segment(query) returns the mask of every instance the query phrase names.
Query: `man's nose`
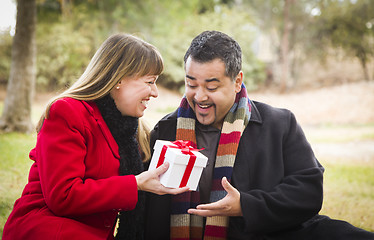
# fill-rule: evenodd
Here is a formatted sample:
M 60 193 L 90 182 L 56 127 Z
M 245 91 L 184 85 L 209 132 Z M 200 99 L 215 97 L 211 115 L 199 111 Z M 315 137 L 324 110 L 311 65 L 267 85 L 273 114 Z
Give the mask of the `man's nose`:
M 201 102 L 208 100 L 208 95 L 207 95 L 205 90 L 202 88 L 198 88 L 196 91 L 195 96 L 196 97 L 194 97 L 196 101 Z

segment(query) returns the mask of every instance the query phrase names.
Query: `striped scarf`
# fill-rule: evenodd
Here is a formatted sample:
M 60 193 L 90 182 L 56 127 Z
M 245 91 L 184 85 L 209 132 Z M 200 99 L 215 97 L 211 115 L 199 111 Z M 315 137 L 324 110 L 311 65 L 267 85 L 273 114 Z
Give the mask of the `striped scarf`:
M 227 193 L 223 188 L 221 184 L 221 179 L 225 176 L 230 182 L 237 149 L 242 133 L 247 125 L 251 115 L 251 104 L 247 96 L 247 92 L 243 83 L 242 88 L 240 92 L 236 94 L 236 98 L 234 103 L 225 118 L 223 124 L 217 152 L 210 198 L 210 202 L 215 202 L 225 197 Z M 200 195 L 198 191 L 194 192 L 187 192 L 179 195 L 173 196 L 172 203 L 170 238 L 174 240 L 197 239 L 201 240 L 203 236 L 203 217 L 195 215 L 191 215 L 186 212 L 190 208 L 196 208 L 200 201 Z M 188 140 L 196 145 L 195 126 L 196 117 L 194 112 L 190 107 L 185 96 L 184 96 L 178 109 L 177 122 L 176 140 Z M 228 223 L 228 217 L 224 216 L 214 216 L 212 217 L 207 217 L 204 234 L 204 240 L 217 239 L 226 239 Z

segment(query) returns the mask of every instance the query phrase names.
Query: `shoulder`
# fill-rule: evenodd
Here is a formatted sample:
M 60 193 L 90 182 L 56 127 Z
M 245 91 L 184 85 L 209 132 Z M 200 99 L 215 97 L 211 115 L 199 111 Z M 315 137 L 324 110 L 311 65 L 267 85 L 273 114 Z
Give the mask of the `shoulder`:
M 48 116 L 46 120 L 49 121 L 56 121 L 61 122 L 61 121 L 65 122 L 69 125 L 72 124 L 76 125 L 76 124 L 80 125 L 91 115 L 89 109 L 89 105 L 87 102 L 78 100 L 71 98 L 62 98 L 57 100 L 51 105 Z
M 176 111 L 170 113 L 166 115 L 155 125 L 154 129 L 163 128 L 169 128 L 174 126 L 175 125 L 176 127 L 177 114 L 177 110 L 174 110 Z
M 289 110 L 288 109 L 275 107 L 265 103 L 256 101 L 252 101 L 252 107 L 258 110 L 258 111 L 262 117 L 269 117 L 267 116 L 274 117 L 283 117 L 292 115 L 292 112 Z
M 71 98 L 62 98 L 58 99 L 51 105 L 50 112 L 54 112 L 58 111 L 69 112 L 69 111 L 76 112 L 81 110 L 84 106 L 82 102 L 82 101 Z
M 283 135 L 288 133 L 290 130 L 298 127 L 298 124 L 294 114 L 288 109 L 275 107 L 265 103 L 256 101 L 251 101 L 252 105 L 251 116 L 250 121 L 247 127 L 248 128 L 258 127 L 261 128 L 261 131 L 275 134 L 279 134 Z
M 155 140 L 158 139 L 171 140 L 175 139 L 177 116 L 177 110 L 171 113 L 170 113 L 165 116 L 156 124 L 151 132 L 151 145 L 153 146 Z
M 177 119 L 177 113 L 178 111 L 176 110 L 164 116 L 159 122 L 166 121 L 172 121 Z
M 279 122 L 277 123 L 284 122 L 289 122 L 291 118 L 295 118 L 294 114 L 289 110 L 288 109 L 275 107 L 265 103 L 256 101 L 251 101 L 252 106 L 251 115 L 251 120 L 249 120 L 260 123 Z

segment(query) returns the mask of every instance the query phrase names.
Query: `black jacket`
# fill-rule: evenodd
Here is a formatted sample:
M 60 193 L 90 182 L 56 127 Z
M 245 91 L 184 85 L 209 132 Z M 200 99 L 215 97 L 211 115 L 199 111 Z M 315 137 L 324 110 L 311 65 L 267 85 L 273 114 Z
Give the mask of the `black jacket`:
M 230 217 L 228 235 L 228 239 L 272 239 L 288 232 L 299 231 L 313 223 L 319 218 L 318 213 L 322 206 L 323 194 L 323 168 L 317 160 L 301 128 L 297 123 L 294 115 L 288 110 L 275 108 L 261 102 L 252 102 L 252 111 L 250 120 L 241 138 L 238 148 L 231 183 L 240 191 L 240 199 L 243 217 Z M 169 239 L 170 221 L 170 206 L 171 199 L 170 195 L 160 196 L 148 193 L 146 207 L 146 239 L 159 240 Z M 152 149 L 156 139 L 175 141 L 176 132 L 176 111 L 164 117 L 155 127 L 151 135 L 151 145 Z M 288 236 L 283 239 L 292 239 Z

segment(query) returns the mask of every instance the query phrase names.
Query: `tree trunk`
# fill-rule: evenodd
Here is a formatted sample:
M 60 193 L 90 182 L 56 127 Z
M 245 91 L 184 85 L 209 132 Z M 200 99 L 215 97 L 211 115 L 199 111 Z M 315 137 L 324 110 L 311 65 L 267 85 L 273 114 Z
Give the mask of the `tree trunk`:
M 371 80 L 369 72 L 367 66 L 367 61 L 366 52 L 363 50 L 359 52 L 356 56 L 358 57 L 362 68 L 365 81 L 369 81 Z
M 289 16 L 290 5 L 292 4 L 292 0 L 285 0 L 284 11 L 284 29 L 281 42 L 281 79 L 280 92 L 282 92 L 283 93 L 286 89 L 287 84 L 289 76 L 289 38 L 291 25 L 290 21 Z
M 0 130 L 8 132 L 29 132 L 32 130 L 31 113 L 31 106 L 34 93 L 34 89 L 36 74 L 36 41 L 35 37 L 36 25 L 36 0 L 17 0 L 17 11 L 16 32 L 13 39 L 11 64 L 10 73 L 7 89 L 7 94 L 4 103 L 4 108 L 2 116 L 0 120 Z

